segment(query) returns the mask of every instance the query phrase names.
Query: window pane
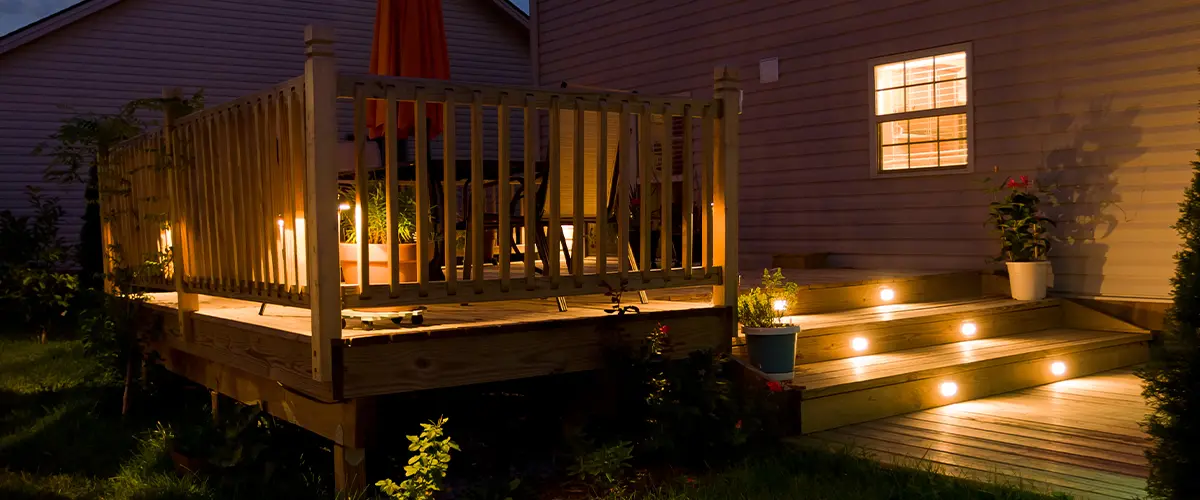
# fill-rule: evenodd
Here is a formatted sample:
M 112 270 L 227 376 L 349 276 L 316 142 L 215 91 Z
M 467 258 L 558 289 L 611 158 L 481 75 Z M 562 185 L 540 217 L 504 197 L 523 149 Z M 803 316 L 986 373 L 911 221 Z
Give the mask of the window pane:
M 952 114 L 938 117 L 938 138 L 942 140 L 962 138 L 966 137 L 966 114 Z
M 904 62 L 875 66 L 875 89 L 880 90 L 890 88 L 900 87 L 904 85 Z
M 906 111 L 914 111 L 925 110 L 934 108 L 933 84 L 925 84 L 906 88 Z
M 907 125 L 907 120 L 902 120 L 898 121 L 886 122 L 880 124 L 880 139 L 882 145 L 886 145 L 897 144 L 906 142 L 905 135 L 905 129 Z
M 909 120 L 908 142 L 924 142 L 937 140 L 938 122 L 937 117 L 922 118 Z
M 876 115 L 883 115 L 902 112 L 904 111 L 904 107 L 905 89 L 900 88 L 898 89 L 886 90 L 876 92 L 877 96 Z
M 909 168 L 926 168 L 938 166 L 938 143 L 925 143 L 923 144 L 914 144 L 909 146 L 910 160 Z
M 939 143 L 939 155 L 940 157 L 939 164 L 943 166 L 965 165 L 967 162 L 967 141 L 963 140 L 956 140 L 954 141 L 945 141 Z
M 908 168 L 908 146 L 900 145 L 902 146 L 882 146 L 881 165 L 882 170 L 896 170 Z
M 909 86 L 919 84 L 934 82 L 934 58 L 926 58 L 907 61 L 904 63 L 905 67 L 905 85 Z
M 967 101 L 966 88 L 966 80 L 956 80 L 958 81 L 940 82 L 936 84 L 936 107 L 940 108 L 965 105 Z
M 966 78 L 966 52 L 959 52 L 950 54 L 935 56 L 936 80 L 940 81 L 954 79 Z

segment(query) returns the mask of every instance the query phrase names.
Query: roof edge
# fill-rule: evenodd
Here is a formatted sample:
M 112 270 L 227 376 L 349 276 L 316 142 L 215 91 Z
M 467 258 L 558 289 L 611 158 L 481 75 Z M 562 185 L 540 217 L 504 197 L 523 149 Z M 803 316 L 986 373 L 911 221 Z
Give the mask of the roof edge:
M 530 27 L 530 17 L 509 0 L 491 0 L 495 5 L 508 14 L 524 28 L 529 29 Z
M 84 0 L 53 14 L 41 19 L 12 32 L 0 37 L 0 55 L 39 39 L 64 27 L 102 10 L 120 1 L 121 0 Z

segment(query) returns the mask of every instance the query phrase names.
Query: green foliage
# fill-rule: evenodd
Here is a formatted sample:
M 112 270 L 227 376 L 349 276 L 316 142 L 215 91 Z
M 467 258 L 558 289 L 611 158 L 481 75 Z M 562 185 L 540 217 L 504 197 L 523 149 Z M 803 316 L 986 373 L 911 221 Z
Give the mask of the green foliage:
M 1019 180 L 1010 178 L 1002 185 L 992 191 L 997 194 L 1003 194 L 1002 199 L 989 203 L 989 215 L 987 221 L 999 234 L 1001 242 L 1001 251 L 998 260 L 1009 262 L 1036 262 L 1046 260 L 1052 245 L 1053 238 L 1050 229 L 1055 225 L 1054 221 L 1047 217 L 1039 206 L 1043 197 L 1051 197 L 1043 188 L 1032 185 L 1027 176 L 1021 176 Z
M 764 269 L 761 285 L 742 293 L 738 299 L 738 320 L 744 327 L 757 328 L 763 328 L 779 326 L 779 320 L 787 311 L 786 302 L 794 299 L 799 290 L 799 286 L 787 280 L 783 275 L 781 269 L 776 268 L 773 273 L 768 269 Z M 782 309 L 776 307 L 778 301 L 784 301 Z
M 418 435 L 407 436 L 410 443 L 408 450 L 416 453 L 409 459 L 405 469 L 406 479 L 399 484 L 394 483 L 390 478 L 375 483 L 378 488 L 391 498 L 407 500 L 433 500 L 437 492 L 442 490 L 450 458 L 450 452 L 460 450 L 457 444 L 444 434 L 443 426 L 448 422 L 447 418 L 441 417 L 435 422 L 421 424 L 422 432 Z
M 568 474 L 584 482 L 605 488 L 615 485 L 619 482 L 625 470 L 629 468 L 633 455 L 633 443 L 626 441 L 619 441 L 576 457 L 576 463 L 569 467 Z
M 32 211 L 31 215 L 15 216 L 9 211 L 0 212 L 0 277 L 0 310 L 16 312 L 27 324 L 35 326 L 43 336 L 53 330 L 56 322 L 66 316 L 79 287 L 77 276 L 63 271 L 70 254 L 58 233 L 60 221 L 64 213 L 56 198 L 46 198 L 35 188 L 29 187 L 27 193 Z
M 1174 227 L 1183 241 L 1182 247 L 1176 254 L 1176 274 L 1172 280 L 1174 301 L 1165 319 L 1162 348 L 1153 361 L 1138 373 L 1145 382 L 1144 394 L 1152 410 L 1144 425 L 1154 442 L 1154 447 L 1146 453 L 1152 467 L 1147 490 L 1156 498 L 1183 499 L 1200 498 L 1200 414 L 1200 161 L 1194 161 L 1192 184 L 1186 190 L 1180 208 L 1181 216 Z
M 370 181 L 368 185 L 367 208 L 367 224 L 368 242 L 374 244 L 383 244 L 387 242 L 387 224 L 386 183 L 379 181 Z M 415 243 L 416 204 L 413 189 L 401 187 L 395 202 L 396 208 L 397 234 L 400 243 Z M 343 242 L 354 243 L 358 242 L 355 224 L 355 209 L 340 211 L 340 226 Z M 340 188 L 339 199 L 353 207 L 356 199 L 356 188 L 353 184 Z

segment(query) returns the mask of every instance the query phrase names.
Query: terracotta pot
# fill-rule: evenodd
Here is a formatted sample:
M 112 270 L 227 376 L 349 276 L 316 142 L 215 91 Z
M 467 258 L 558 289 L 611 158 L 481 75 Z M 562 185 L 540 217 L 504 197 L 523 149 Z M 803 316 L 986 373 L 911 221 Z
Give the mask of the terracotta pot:
M 369 260 L 369 279 L 371 284 L 388 284 L 390 280 L 388 269 L 388 252 L 387 245 L 381 244 L 368 244 Z M 359 254 L 359 245 L 354 243 L 340 243 L 339 248 L 340 260 L 343 282 L 347 284 L 358 284 L 359 280 L 358 260 Z M 416 243 L 399 244 L 399 281 L 404 282 L 415 282 L 417 278 Z
M 1046 297 L 1049 274 L 1049 262 L 1045 261 L 1037 262 L 1006 262 L 1009 274 L 1010 290 L 1013 299 L 1026 301 L 1039 300 Z

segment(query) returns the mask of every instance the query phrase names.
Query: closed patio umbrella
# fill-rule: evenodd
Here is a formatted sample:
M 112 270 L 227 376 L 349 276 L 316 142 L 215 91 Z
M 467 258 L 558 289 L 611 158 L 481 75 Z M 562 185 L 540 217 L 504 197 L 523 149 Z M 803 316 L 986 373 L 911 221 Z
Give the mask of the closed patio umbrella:
M 371 74 L 392 76 L 449 80 L 450 76 L 449 58 L 441 4 L 441 0 L 378 0 L 369 70 Z M 375 100 L 367 108 L 367 122 L 371 139 L 384 136 L 386 114 L 385 101 Z M 397 125 L 399 138 L 406 138 L 413 134 L 414 108 L 411 103 L 401 103 L 398 108 Z M 428 104 L 426 114 L 429 124 L 428 138 L 432 139 L 442 132 L 444 125 L 441 104 Z

